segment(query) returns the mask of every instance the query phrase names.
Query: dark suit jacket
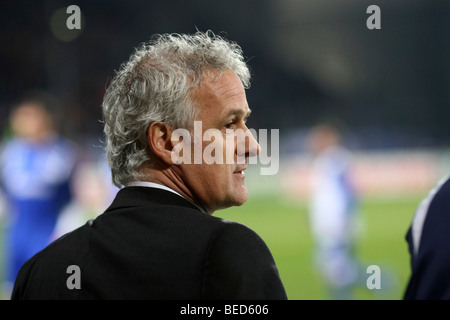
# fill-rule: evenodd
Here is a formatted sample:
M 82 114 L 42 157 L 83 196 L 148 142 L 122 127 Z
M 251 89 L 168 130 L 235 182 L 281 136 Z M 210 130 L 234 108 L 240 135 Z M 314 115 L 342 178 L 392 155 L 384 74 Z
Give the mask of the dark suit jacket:
M 443 179 L 429 194 L 427 198 L 422 202 L 417 211 L 412 225 L 408 230 L 406 238 L 410 254 L 411 261 L 411 275 L 406 289 L 404 295 L 405 300 L 450 300 L 450 179 Z M 423 218 L 418 219 L 419 215 Z
M 145 187 L 127 187 L 119 191 L 111 206 L 100 216 L 55 241 L 24 264 L 15 282 L 12 299 L 202 299 L 287 299 L 286 294 L 273 258 L 264 241 L 253 231 L 244 225 L 208 215 L 183 198 L 168 191 Z M 66 281 L 77 273 L 67 268 L 72 265 L 78 266 L 80 271 L 81 288 L 68 289 Z

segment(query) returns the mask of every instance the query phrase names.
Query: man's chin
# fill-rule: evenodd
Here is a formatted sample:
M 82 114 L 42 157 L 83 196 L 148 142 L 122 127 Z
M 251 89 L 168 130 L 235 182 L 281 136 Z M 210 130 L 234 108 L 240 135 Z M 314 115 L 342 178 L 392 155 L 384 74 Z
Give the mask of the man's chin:
M 244 190 L 243 190 L 235 197 L 233 206 L 240 206 L 244 204 L 248 199 L 248 192 L 246 187 L 244 185 Z
M 242 206 L 247 200 L 248 199 L 248 195 L 246 192 L 244 196 L 244 194 L 241 194 L 237 197 L 232 198 L 234 199 L 229 199 L 229 201 L 224 202 L 222 205 L 215 210 L 213 211 L 219 210 L 228 209 L 226 208 Z

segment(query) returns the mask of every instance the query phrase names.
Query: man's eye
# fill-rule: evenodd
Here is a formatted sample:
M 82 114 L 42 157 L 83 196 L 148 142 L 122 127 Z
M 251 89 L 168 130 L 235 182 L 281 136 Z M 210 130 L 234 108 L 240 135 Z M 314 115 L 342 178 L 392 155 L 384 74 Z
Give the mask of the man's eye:
M 235 121 L 232 121 L 228 123 L 225 125 L 226 130 L 227 129 L 228 129 L 232 128 L 235 123 Z

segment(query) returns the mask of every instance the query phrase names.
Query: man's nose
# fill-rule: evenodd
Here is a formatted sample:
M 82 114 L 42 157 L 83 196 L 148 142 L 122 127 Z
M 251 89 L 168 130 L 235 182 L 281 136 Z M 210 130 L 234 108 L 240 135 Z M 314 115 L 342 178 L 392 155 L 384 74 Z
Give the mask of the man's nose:
M 260 153 L 261 149 L 260 145 L 259 145 L 251 131 L 247 127 L 243 133 L 243 134 L 238 135 L 237 138 L 237 155 L 240 157 L 244 157 L 246 158 L 251 157 L 255 157 Z
M 249 157 L 254 157 L 258 156 L 261 151 L 261 148 L 259 144 L 252 134 L 250 132 L 250 138 L 249 140 L 247 149 L 248 149 L 246 156 Z

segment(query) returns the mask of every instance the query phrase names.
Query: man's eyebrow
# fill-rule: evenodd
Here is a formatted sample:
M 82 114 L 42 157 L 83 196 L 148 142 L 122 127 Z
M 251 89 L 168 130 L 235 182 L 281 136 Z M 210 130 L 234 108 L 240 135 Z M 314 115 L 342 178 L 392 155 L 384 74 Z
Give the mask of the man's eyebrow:
M 227 112 L 226 116 L 230 116 L 232 115 L 239 116 L 245 119 L 246 119 L 250 116 L 251 112 L 251 111 L 249 108 L 247 112 L 241 109 L 233 109 L 228 112 Z

